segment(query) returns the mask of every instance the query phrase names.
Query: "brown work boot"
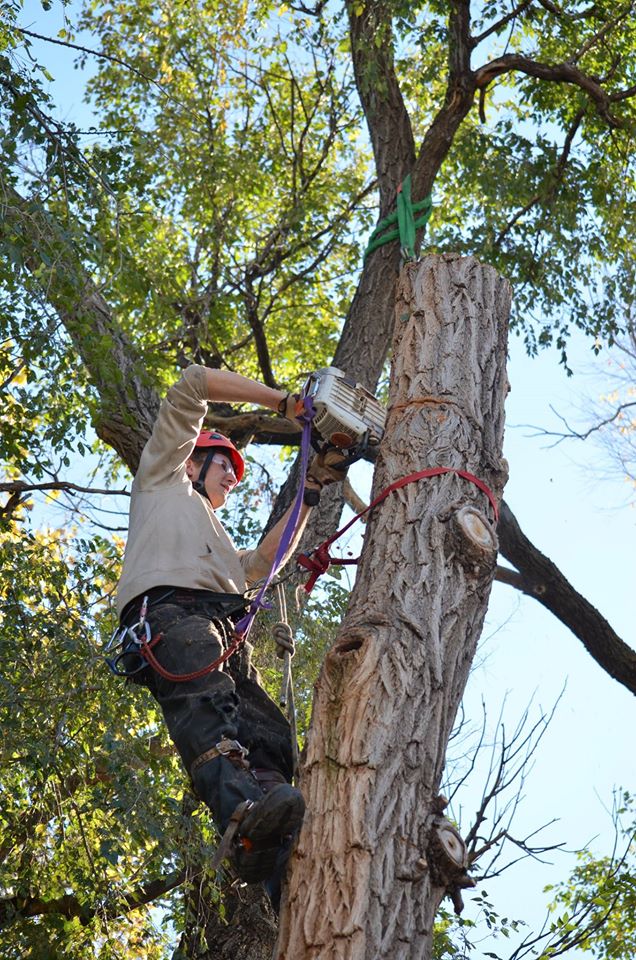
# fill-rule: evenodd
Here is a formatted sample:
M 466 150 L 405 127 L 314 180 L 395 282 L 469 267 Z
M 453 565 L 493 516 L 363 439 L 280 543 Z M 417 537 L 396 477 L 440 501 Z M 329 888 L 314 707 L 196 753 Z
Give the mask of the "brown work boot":
M 274 786 L 262 799 L 252 803 L 242 816 L 234 841 L 231 856 L 236 870 L 240 878 L 247 883 L 256 883 L 267 879 L 275 871 L 281 848 L 299 831 L 304 815 L 305 805 L 301 792 L 289 784 L 285 783 Z

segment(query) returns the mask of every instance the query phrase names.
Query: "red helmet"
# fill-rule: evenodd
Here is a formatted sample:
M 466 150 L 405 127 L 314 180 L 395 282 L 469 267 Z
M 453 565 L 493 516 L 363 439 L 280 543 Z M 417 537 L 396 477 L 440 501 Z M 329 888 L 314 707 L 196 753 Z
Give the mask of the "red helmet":
M 217 447 L 226 452 L 232 463 L 238 483 L 242 478 L 245 470 L 245 463 L 241 454 L 229 438 L 215 431 L 204 430 L 199 435 L 195 444 L 196 449 L 210 448 Z

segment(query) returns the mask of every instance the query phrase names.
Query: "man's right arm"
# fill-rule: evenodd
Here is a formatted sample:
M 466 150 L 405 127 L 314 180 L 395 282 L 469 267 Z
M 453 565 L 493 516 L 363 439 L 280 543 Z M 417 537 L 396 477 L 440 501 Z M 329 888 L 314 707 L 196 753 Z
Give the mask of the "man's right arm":
M 185 463 L 192 454 L 197 437 L 202 428 L 208 401 L 219 402 L 250 403 L 277 411 L 293 421 L 296 403 L 293 397 L 283 392 L 230 371 L 213 369 L 194 364 L 186 369 L 179 381 L 171 387 L 163 401 L 151 436 L 143 451 L 137 475 L 137 483 L 141 490 L 183 482 Z
M 143 450 L 135 480 L 139 487 L 146 490 L 183 481 L 186 460 L 191 456 L 207 410 L 207 383 L 204 366 L 192 365 L 185 370 L 181 378 L 168 391 L 162 402 L 151 436 Z

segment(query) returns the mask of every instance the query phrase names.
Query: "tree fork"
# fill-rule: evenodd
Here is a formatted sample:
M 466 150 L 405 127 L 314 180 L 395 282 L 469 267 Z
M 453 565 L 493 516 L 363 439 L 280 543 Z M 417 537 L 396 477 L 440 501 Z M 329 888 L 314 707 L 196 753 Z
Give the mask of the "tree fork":
M 342 628 L 319 676 L 301 785 L 309 808 L 291 865 L 287 900 L 281 916 L 278 960 L 367 960 L 372 957 L 406 960 L 430 957 L 434 914 L 447 890 L 431 866 L 439 817 L 439 791 L 447 743 L 480 635 L 496 565 L 496 542 L 492 512 L 482 491 L 451 473 L 409 485 L 389 497 L 370 517 L 357 580 Z M 446 254 L 406 265 L 398 283 L 388 423 L 375 474 L 373 496 L 396 479 L 429 466 L 447 466 L 471 472 L 485 482 L 500 501 L 507 474 L 502 454 L 505 397 L 508 387 L 505 367 L 510 288 L 494 269 L 471 259 Z

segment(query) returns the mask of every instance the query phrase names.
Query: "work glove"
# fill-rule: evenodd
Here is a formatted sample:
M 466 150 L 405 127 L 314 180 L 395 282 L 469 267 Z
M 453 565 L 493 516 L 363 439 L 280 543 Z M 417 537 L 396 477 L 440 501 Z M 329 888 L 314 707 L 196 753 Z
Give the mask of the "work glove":
M 291 629 L 287 623 L 279 622 L 273 626 L 272 635 L 276 645 L 276 653 L 278 657 L 282 659 L 288 652 L 292 658 L 295 652 L 295 645 L 293 635 Z
M 302 397 L 298 394 L 288 393 L 280 402 L 278 406 L 278 414 L 293 423 L 298 424 L 298 418 L 304 414 L 304 403 Z
M 309 465 L 307 473 L 307 481 L 316 483 L 321 487 L 343 480 L 346 475 L 349 464 L 345 455 L 339 448 L 331 447 L 316 455 Z

